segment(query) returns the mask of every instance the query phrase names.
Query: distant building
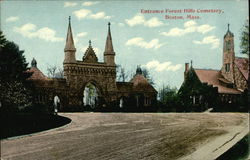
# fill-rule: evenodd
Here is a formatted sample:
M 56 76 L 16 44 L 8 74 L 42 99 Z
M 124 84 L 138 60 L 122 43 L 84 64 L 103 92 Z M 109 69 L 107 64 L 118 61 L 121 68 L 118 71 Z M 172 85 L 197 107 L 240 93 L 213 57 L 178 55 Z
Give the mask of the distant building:
M 73 110 L 76 108 L 85 108 L 82 106 L 88 106 L 93 109 L 97 107 L 101 108 L 109 106 L 115 106 L 120 108 L 124 108 L 128 106 L 136 108 L 147 107 L 153 106 L 156 101 L 157 91 L 150 85 L 142 74 L 141 69 L 137 68 L 136 74 L 130 82 L 116 82 L 116 72 L 115 53 L 113 47 L 110 26 L 110 22 L 108 25 L 108 33 L 105 46 L 104 55 L 104 62 L 99 62 L 91 43 L 89 40 L 89 45 L 82 59 L 83 60 L 76 60 L 75 55 L 76 50 L 72 32 L 70 18 L 68 28 L 65 49 L 64 47 L 65 56 L 63 66 L 64 78 L 59 79 L 46 77 L 37 67 L 37 63 L 33 58 L 29 72 L 33 72 L 33 74 L 29 80 L 33 83 L 37 91 L 36 102 L 47 104 L 53 104 L 53 97 L 58 96 L 61 104 L 59 110 Z
M 237 98 L 238 97 L 247 89 L 249 68 L 249 62 L 248 58 L 236 57 L 235 58 L 234 45 L 234 34 L 229 30 L 229 26 L 228 24 L 228 29 L 225 35 L 224 34 L 223 55 L 223 64 L 221 70 L 201 69 L 192 68 L 192 64 L 190 68 L 188 63 L 185 64 L 184 81 L 186 81 L 187 75 L 190 72 L 194 72 L 198 78 L 201 83 L 213 86 L 213 87 L 217 88 L 217 91 L 219 98 L 221 104 L 231 104 L 236 102 Z

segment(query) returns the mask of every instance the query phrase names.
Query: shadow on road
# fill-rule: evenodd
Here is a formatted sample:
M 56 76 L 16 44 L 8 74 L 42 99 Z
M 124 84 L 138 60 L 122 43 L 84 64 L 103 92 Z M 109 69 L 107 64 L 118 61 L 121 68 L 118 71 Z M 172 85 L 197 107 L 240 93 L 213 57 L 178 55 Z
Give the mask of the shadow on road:
M 1 119 L 0 117 L 1 123 L 1 139 L 10 138 L 8 137 L 18 136 L 22 135 L 29 134 L 46 130 L 59 127 L 67 124 L 71 122 L 71 119 L 62 116 L 49 114 L 50 115 L 41 115 L 22 113 L 17 113 L 15 114 L 1 114 Z

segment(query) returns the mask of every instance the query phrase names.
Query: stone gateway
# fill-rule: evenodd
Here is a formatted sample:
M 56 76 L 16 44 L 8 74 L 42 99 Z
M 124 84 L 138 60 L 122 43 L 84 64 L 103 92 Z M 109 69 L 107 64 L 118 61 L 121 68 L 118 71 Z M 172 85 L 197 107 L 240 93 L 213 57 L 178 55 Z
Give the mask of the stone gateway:
M 116 69 L 115 56 L 116 54 L 113 47 L 111 34 L 110 23 L 108 23 L 108 31 L 104 53 L 104 62 L 99 62 L 90 40 L 82 60 L 76 60 L 75 53 L 76 53 L 70 19 L 70 17 L 68 27 L 66 42 L 64 50 L 65 54 L 63 64 L 63 78 L 47 78 L 37 67 L 37 63 L 35 59 L 32 60 L 31 67 L 28 71 L 33 73 L 29 80 L 35 86 L 37 95 L 35 99 L 36 102 L 52 106 L 55 95 L 60 99 L 59 111 L 67 111 L 91 109 L 93 110 L 97 108 L 101 110 L 106 107 L 121 108 L 126 108 L 132 110 L 144 109 L 149 110 L 156 102 L 157 91 L 154 88 L 143 75 L 141 69 L 138 67 L 135 75 L 130 82 L 116 82 Z

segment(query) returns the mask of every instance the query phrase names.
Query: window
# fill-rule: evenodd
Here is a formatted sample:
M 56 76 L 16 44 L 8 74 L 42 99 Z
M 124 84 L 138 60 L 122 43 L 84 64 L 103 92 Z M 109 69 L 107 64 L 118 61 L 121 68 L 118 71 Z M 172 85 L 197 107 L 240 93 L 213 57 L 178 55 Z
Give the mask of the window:
M 225 68 L 226 72 L 229 72 L 230 70 L 230 64 L 228 62 L 226 65 L 225 63 Z
M 145 105 L 150 105 L 150 103 L 151 103 L 149 98 L 145 97 L 145 102 L 144 100 Z
M 228 52 L 231 48 L 231 44 L 230 40 L 226 42 L 226 50 L 228 50 Z

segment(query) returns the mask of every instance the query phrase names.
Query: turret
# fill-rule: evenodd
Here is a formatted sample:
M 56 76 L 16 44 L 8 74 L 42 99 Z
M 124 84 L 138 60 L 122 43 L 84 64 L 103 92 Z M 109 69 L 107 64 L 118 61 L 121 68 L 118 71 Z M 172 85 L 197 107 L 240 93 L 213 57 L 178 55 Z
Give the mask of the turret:
M 69 18 L 69 22 L 67 35 L 66 42 L 64 50 L 65 54 L 64 63 L 74 63 L 76 62 L 75 55 L 76 49 L 74 45 L 74 42 L 71 28 L 70 16 Z
M 110 27 L 110 21 L 108 24 L 108 33 L 106 41 L 105 49 L 104 54 L 104 61 L 107 65 L 114 66 L 115 66 L 115 62 L 114 57 L 115 59 L 115 53 L 113 47 L 111 34 Z
M 37 68 L 37 61 L 33 58 L 31 62 L 31 67 L 33 67 Z
M 140 66 L 137 66 L 136 73 L 137 74 L 143 75 L 142 74 L 142 70 Z

